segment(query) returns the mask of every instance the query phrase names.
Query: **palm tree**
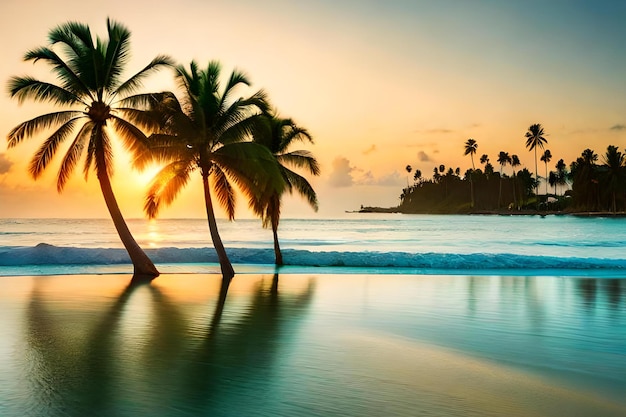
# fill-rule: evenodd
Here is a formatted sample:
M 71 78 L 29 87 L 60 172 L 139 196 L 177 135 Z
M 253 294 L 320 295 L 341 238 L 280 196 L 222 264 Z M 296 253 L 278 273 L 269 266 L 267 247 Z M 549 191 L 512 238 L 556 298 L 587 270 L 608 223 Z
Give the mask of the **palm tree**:
M 497 160 L 500 165 L 500 173 L 499 190 L 498 207 L 501 207 L 502 183 L 503 167 L 508 164 L 511 163 L 511 158 L 508 152 L 500 151 Z
M 297 141 L 308 141 L 312 144 L 313 140 L 308 131 L 296 125 L 292 119 L 279 118 L 275 113 L 266 115 L 264 124 L 253 133 L 254 142 L 267 147 L 277 160 L 285 186 L 284 190 L 291 193 L 294 189 L 303 196 L 316 212 L 318 208 L 318 203 L 315 191 L 306 179 L 290 169 L 286 165 L 307 170 L 313 175 L 320 175 L 320 169 L 317 161 L 309 151 L 303 150 L 289 151 L 290 146 Z M 270 195 L 262 196 L 260 201 L 255 202 L 254 206 L 262 219 L 264 228 L 271 226 L 273 234 L 275 258 L 276 265 L 283 265 L 283 260 L 277 233 L 280 218 L 282 191 L 273 190 Z
M 564 186 L 567 184 L 567 180 L 568 176 L 567 167 L 563 159 L 560 159 L 557 163 L 555 167 L 557 176 L 556 181 L 557 181 L 557 185 Z
M 281 193 L 284 187 L 284 181 L 275 158 L 266 147 L 246 140 L 260 121 L 260 111 L 267 111 L 266 97 L 262 90 L 247 98 L 233 98 L 238 86 L 250 86 L 247 75 L 233 70 L 223 90 L 220 85 L 221 65 L 214 61 L 209 63 L 207 69 L 201 71 L 195 62 L 191 62 L 189 71 L 181 65 L 176 67 L 175 79 L 183 93 L 182 102 L 173 93 L 167 92 L 153 95 L 153 100 L 144 103 L 160 118 L 160 133 L 149 136 L 150 152 L 142 153 L 134 162 L 140 167 L 155 160 L 167 163 L 155 177 L 147 193 L 144 210 L 151 219 L 156 216 L 161 206 L 170 204 L 188 182 L 192 172 L 198 170 L 202 179 L 208 225 L 214 247 L 218 256 L 224 281 L 229 283 L 235 273 L 219 234 L 213 203 L 214 197 L 225 210 L 230 221 L 235 217 L 235 185 L 248 197 L 250 202 L 261 201 L 261 196 L 274 192 Z
M 411 165 L 407 165 L 405 168 L 405 170 L 406 170 L 408 174 L 410 174 L 412 170 L 412 166 Z M 409 185 L 409 176 L 407 176 L 407 188 Z
M 475 169 L 473 158 L 474 154 L 476 154 L 478 146 L 476 140 L 470 138 L 466 141 L 465 146 L 464 155 L 470 155 L 472 166 L 472 174 Z M 473 179 L 471 174 L 470 179 L 471 202 L 471 206 L 473 209 L 475 203 L 474 198 L 474 194 Z
M 609 145 L 603 159 L 604 166 L 606 170 L 604 174 L 604 182 L 607 188 L 611 193 L 611 203 L 613 212 L 617 212 L 616 199 L 616 194 L 617 190 L 622 189 L 624 184 L 625 175 L 624 170 L 624 165 L 626 160 L 626 156 L 615 146 Z
M 27 99 L 55 104 L 67 109 L 36 117 L 20 124 L 8 134 L 8 147 L 12 148 L 22 141 L 52 127 L 57 128 L 42 144 L 30 162 L 30 173 L 34 179 L 39 178 L 57 152 L 61 143 L 74 136 L 63 158 L 57 177 L 57 191 L 62 192 L 81 157 L 86 152 L 83 170 L 86 179 L 91 168 L 95 170 L 105 202 L 120 238 L 134 266 L 133 281 L 150 280 L 160 275 L 155 266 L 136 242 L 126 224 L 114 195 L 110 180 L 113 169 L 112 132 L 116 135 L 130 152 L 141 152 L 145 145 L 146 138 L 139 127 L 149 127 L 147 120 L 141 117 L 141 112 L 130 107 L 121 107 L 126 101 L 121 99 L 136 91 L 145 77 L 162 67 L 172 65 L 167 56 L 158 56 L 132 77 L 124 81 L 121 77 L 129 57 L 130 33 L 126 27 L 107 19 L 108 40 L 98 38 L 95 44 L 88 26 L 78 23 L 67 23 L 50 30 L 48 38 L 51 45 L 33 49 L 25 54 L 24 60 L 36 62 L 40 60 L 50 65 L 60 81 L 58 85 L 27 76 L 10 78 L 9 93 L 21 103 Z M 61 46 L 65 56 L 57 55 L 54 46 Z
M 535 189 L 536 197 L 537 209 L 539 208 L 538 187 L 539 182 L 538 178 L 537 157 L 537 147 L 543 149 L 545 144 L 547 144 L 547 140 L 544 136 L 546 135 L 543 128 L 540 124 L 532 124 L 528 129 L 525 135 L 526 139 L 526 146 L 530 151 L 535 150 Z
M 545 166 L 546 174 L 546 196 L 548 193 L 548 170 L 547 165 L 551 160 L 552 156 L 550 150 L 546 149 L 540 158 L 541 161 L 544 162 Z
M 422 176 L 422 174 L 421 170 L 417 169 L 415 169 L 413 178 L 416 183 L 420 181 Z
M 580 205 L 586 210 L 599 209 L 599 192 L 598 169 L 596 163 L 598 156 L 592 149 L 585 149 L 580 156 L 570 166 L 570 176 L 572 180 L 572 189 L 576 203 Z
M 518 155 L 514 154 L 512 155 L 511 156 L 511 161 L 510 163 L 512 167 L 513 171 L 513 189 L 514 205 L 517 209 L 517 183 L 516 172 L 515 168 L 521 165 Z

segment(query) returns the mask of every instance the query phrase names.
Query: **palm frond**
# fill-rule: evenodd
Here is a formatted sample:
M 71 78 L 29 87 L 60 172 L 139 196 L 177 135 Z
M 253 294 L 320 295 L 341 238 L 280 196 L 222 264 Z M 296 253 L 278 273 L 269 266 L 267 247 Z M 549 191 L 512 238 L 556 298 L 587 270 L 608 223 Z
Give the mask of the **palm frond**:
M 112 127 L 122 141 L 124 147 L 134 155 L 143 153 L 148 148 L 146 135 L 135 125 L 117 116 L 111 116 Z
M 298 141 L 313 143 L 313 139 L 309 132 L 305 129 L 297 126 L 294 122 L 287 118 L 287 123 L 289 123 L 284 126 L 288 127 L 282 138 L 281 143 L 281 147 L 283 150 L 288 148 L 293 142 Z
M 285 185 L 280 168 L 276 160 L 267 149 L 261 145 L 249 142 L 242 142 L 223 146 L 211 154 L 215 164 L 219 166 L 246 196 L 253 196 L 259 199 L 274 192 L 282 193 L 285 187 Z
M 194 149 L 188 147 L 179 137 L 162 134 L 153 134 L 148 137 L 146 144 L 146 149 L 134 155 L 133 166 L 140 170 L 144 169 L 147 165 L 154 162 L 163 163 L 169 163 L 173 161 L 178 161 L 190 166 L 195 165 L 195 154 Z
M 276 157 L 280 164 L 284 166 L 285 164 L 290 165 L 297 168 L 304 168 L 308 170 L 311 174 L 316 176 L 320 174 L 320 168 L 318 162 L 309 151 L 302 150 L 295 151 L 279 155 L 276 156 Z
M 90 135 L 90 139 L 88 143 L 88 146 L 85 161 L 83 168 L 83 173 L 85 181 L 88 181 L 89 172 L 94 162 L 95 156 L 96 145 L 96 141 L 92 139 L 94 138 L 94 132 L 93 132 L 95 125 L 93 122 L 89 122 L 91 125 L 89 133 Z
M 9 93 L 12 98 L 17 98 L 21 105 L 26 99 L 31 99 L 36 102 L 49 102 L 58 105 L 70 105 L 78 103 L 86 104 L 76 95 L 72 92 L 56 85 L 41 81 L 29 76 L 23 77 L 11 77 L 8 83 Z
M 119 85 L 119 80 L 123 69 L 127 63 L 129 56 L 130 42 L 130 31 L 122 25 L 107 18 L 108 41 L 104 53 L 104 58 L 102 79 L 101 83 L 108 93 L 113 93 Z
M 40 131 L 45 130 L 53 126 L 65 123 L 70 119 L 82 116 L 83 112 L 73 111 L 60 111 L 62 112 L 49 113 L 24 122 L 20 124 L 10 131 L 7 137 L 8 141 L 7 147 L 10 148 L 14 147 L 24 139 L 31 137 Z
M 142 83 L 145 78 L 163 67 L 171 67 L 174 65 L 174 61 L 168 56 L 164 55 L 160 55 L 155 58 L 147 65 L 137 73 L 123 83 L 115 90 L 114 94 L 123 96 L 135 91 L 142 86 Z
M 42 60 L 52 66 L 59 79 L 63 81 L 62 88 L 72 93 L 78 97 L 88 97 L 93 102 L 94 98 L 88 87 L 83 83 L 78 74 L 75 73 L 73 69 L 69 67 L 67 63 L 57 55 L 54 51 L 47 47 L 42 47 L 28 51 L 25 56 L 24 60 L 37 62 L 38 60 Z
M 33 178 L 37 179 L 45 169 L 54 156 L 60 143 L 63 142 L 72 130 L 77 120 L 76 118 L 69 120 L 58 128 L 51 136 L 46 139 L 31 160 L 29 167 L 29 171 Z
M 57 191 L 61 192 L 70 176 L 74 170 L 84 148 L 86 140 L 90 135 L 93 123 L 89 121 L 83 125 L 70 146 L 67 151 L 60 167 L 57 178 Z
M 72 49 L 74 55 L 79 55 L 86 48 L 94 48 L 93 40 L 89 26 L 87 25 L 76 22 L 69 22 L 58 26 L 50 31 L 48 36 L 49 42 L 52 44 L 61 43 Z
M 233 220 L 235 215 L 235 206 L 236 202 L 235 191 L 229 181 L 227 176 L 224 171 L 217 166 L 215 166 L 212 173 L 211 183 L 216 196 L 217 200 L 221 207 L 225 210 L 229 220 Z
M 241 71 L 234 70 L 231 74 L 229 79 L 226 85 L 222 96 L 220 102 L 220 108 L 224 108 L 229 101 L 231 96 L 235 93 L 236 87 L 242 84 L 246 86 L 250 86 L 250 82 L 248 78 L 247 74 Z
M 146 195 L 144 206 L 144 210 L 149 218 L 153 218 L 157 215 L 161 205 L 169 205 L 188 182 L 190 177 L 190 172 L 194 169 L 178 162 L 172 162 L 161 169 L 154 178 Z
M 283 173 L 286 175 L 287 181 L 300 195 L 304 197 L 312 208 L 316 211 L 318 210 L 318 202 L 316 193 L 313 188 L 310 184 L 305 178 L 290 170 L 286 169 Z

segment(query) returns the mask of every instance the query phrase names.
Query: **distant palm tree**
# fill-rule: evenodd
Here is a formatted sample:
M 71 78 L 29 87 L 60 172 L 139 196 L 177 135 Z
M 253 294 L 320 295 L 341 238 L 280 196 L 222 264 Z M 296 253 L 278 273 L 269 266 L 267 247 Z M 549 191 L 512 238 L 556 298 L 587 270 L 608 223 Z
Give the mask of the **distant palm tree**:
M 224 87 L 220 87 L 221 65 L 215 61 L 210 62 L 205 70 L 200 70 L 193 60 L 188 71 L 183 65 L 176 68 L 175 78 L 183 94 L 181 103 L 173 93 L 167 92 L 153 95 L 154 100 L 148 103 L 161 122 L 161 133 L 151 135 L 149 139 L 150 152 L 143 153 L 135 162 L 140 166 L 155 161 L 167 163 L 153 180 L 147 194 L 144 208 L 149 218 L 154 218 L 162 205 L 169 205 L 188 182 L 192 172 L 198 170 L 202 178 L 208 224 L 213 244 L 218 256 L 224 281 L 228 283 L 235 274 L 219 234 L 213 203 L 213 192 L 219 203 L 225 210 L 230 221 L 235 217 L 235 185 L 248 197 L 250 202 L 260 201 L 262 196 L 281 193 L 284 187 L 284 180 L 275 158 L 266 147 L 246 140 L 260 122 L 260 111 L 267 111 L 265 92 L 259 91 L 247 98 L 234 97 L 238 87 L 251 85 L 246 75 L 238 71 L 233 71 Z
M 508 152 L 500 151 L 497 160 L 500 165 L 500 173 L 499 190 L 498 207 L 502 206 L 501 205 L 502 187 L 502 183 L 503 169 L 507 164 L 511 163 L 511 158 Z
M 410 174 L 412 170 L 412 166 L 411 165 L 407 165 L 405 168 L 405 170 L 406 170 L 408 174 Z M 407 176 L 407 188 L 409 185 L 409 176 Z
M 604 174 L 604 183 L 611 194 L 612 200 L 611 204 L 613 213 L 617 211 L 616 198 L 616 194 L 618 190 L 622 190 L 624 187 L 625 173 L 625 169 L 624 165 L 626 157 L 616 146 L 609 145 L 603 159 L 604 166 L 606 170 Z
M 557 192 L 556 188 L 558 184 L 558 173 L 554 171 L 550 171 L 548 176 L 548 180 L 547 183 L 549 183 L 551 187 L 554 187 L 554 193 L 556 196 Z
M 303 168 L 313 175 L 320 175 L 320 169 L 317 161 L 309 151 L 303 150 L 290 151 L 289 147 L 297 141 L 303 141 L 314 142 L 308 131 L 300 127 L 292 120 L 279 117 L 275 113 L 264 116 L 264 123 L 252 133 L 254 142 L 267 147 L 277 160 L 285 186 L 284 190 L 291 193 L 294 189 L 305 198 L 312 208 L 317 212 L 318 204 L 316 193 L 308 181 L 303 177 L 287 167 Z M 260 200 L 253 205 L 263 221 L 263 226 L 272 228 L 274 244 L 275 258 L 276 265 L 283 265 L 283 260 L 278 238 L 278 229 L 281 212 L 281 201 L 283 192 L 274 190 L 268 195 L 262 195 Z
M 414 182 L 419 182 L 422 176 L 422 174 L 421 170 L 417 169 L 415 169 L 413 178 L 414 180 Z
M 485 164 L 489 162 L 489 158 L 487 154 L 482 154 L 480 158 L 480 163 L 484 165 Z
M 563 159 L 560 159 L 557 163 L 555 167 L 557 171 L 556 170 L 557 177 L 556 182 L 557 180 L 557 185 L 563 186 L 567 185 L 567 180 L 568 176 L 567 167 Z
M 548 193 L 548 171 L 547 164 L 551 161 L 552 155 L 549 149 L 546 149 L 540 158 L 540 160 L 544 162 L 545 166 L 546 174 L 546 196 Z
M 586 210 L 600 209 L 599 192 L 598 169 L 596 163 L 598 156 L 592 149 L 585 149 L 580 156 L 570 166 L 570 176 L 572 180 L 572 189 L 576 203 L 580 205 Z
M 139 127 L 150 127 L 146 119 L 141 117 L 141 112 L 126 105 L 127 101 L 121 99 L 136 91 L 145 77 L 162 67 L 171 65 L 170 59 L 164 56 L 158 56 L 136 74 L 124 81 L 121 77 L 129 59 L 130 31 L 123 26 L 107 19 L 108 40 L 98 38 L 95 44 L 89 26 L 78 23 L 66 23 L 49 31 L 50 45 L 28 51 L 23 59 L 36 62 L 40 60 L 49 64 L 61 84 L 57 85 L 29 77 L 12 77 L 9 82 L 10 95 L 17 98 L 20 103 L 28 99 L 55 104 L 69 109 L 45 114 L 20 124 L 8 134 L 8 147 L 12 148 L 23 140 L 52 127 L 58 127 L 43 143 L 31 161 L 30 172 L 34 179 L 39 178 L 57 152 L 60 144 L 76 132 L 63 158 L 57 177 L 57 189 L 60 193 L 86 150 L 83 169 L 86 179 L 91 168 L 95 170 L 106 205 L 119 236 L 134 266 L 134 280 L 151 280 L 160 274 L 134 239 L 121 213 L 110 182 L 113 169 L 113 148 L 111 132 L 115 133 L 129 151 L 140 152 L 144 149 L 146 138 Z M 60 45 L 66 57 L 59 56 L 52 47 Z
M 511 156 L 511 161 L 510 163 L 512 167 L 513 171 L 513 189 L 514 205 L 517 209 L 517 179 L 516 172 L 515 168 L 520 166 L 521 164 L 518 155 L 514 154 L 512 155 Z
M 476 155 L 478 145 L 475 139 L 470 138 L 466 141 L 465 146 L 464 155 L 470 155 L 472 166 L 472 174 L 475 168 L 473 157 L 475 153 Z M 475 205 L 474 192 L 473 179 L 473 175 L 471 175 L 470 178 L 471 203 L 472 209 Z
M 525 135 L 526 139 L 526 146 L 530 151 L 535 150 L 535 182 L 536 188 L 535 188 L 537 208 L 539 208 L 538 186 L 539 182 L 538 178 L 537 157 L 537 147 L 543 149 L 545 144 L 547 144 L 547 140 L 544 136 L 546 135 L 543 128 L 540 124 L 532 124 L 528 129 Z

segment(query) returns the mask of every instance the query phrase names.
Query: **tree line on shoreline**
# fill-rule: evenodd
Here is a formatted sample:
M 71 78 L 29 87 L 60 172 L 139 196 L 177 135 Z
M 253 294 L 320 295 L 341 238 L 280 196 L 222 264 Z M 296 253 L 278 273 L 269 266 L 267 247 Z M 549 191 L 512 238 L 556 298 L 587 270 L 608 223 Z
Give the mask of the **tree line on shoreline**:
M 482 168 L 476 168 L 474 160 L 478 147 L 477 140 L 470 138 L 464 143 L 464 154 L 470 156 L 472 165 L 462 176 L 459 166 L 455 169 L 441 165 L 434 167 L 432 178 L 426 178 L 420 170 L 409 165 L 405 168 L 408 174 L 412 173 L 413 184 L 407 179 L 407 187 L 402 190 L 399 206 L 391 210 L 406 213 L 437 213 L 526 212 L 547 211 L 578 212 L 603 212 L 616 213 L 626 211 L 626 154 L 611 144 L 601 156 L 591 149 L 585 149 L 577 159 L 568 165 L 560 158 L 551 171 L 547 165 L 554 159 L 547 145 L 546 135 L 541 124 L 532 124 L 526 133 L 526 147 L 535 154 L 535 175 L 525 167 L 520 169 L 521 164 L 517 155 L 502 151 L 497 156 L 498 171 L 485 153 L 479 159 Z M 538 160 L 545 166 L 545 176 L 539 176 Z M 545 183 L 545 193 L 540 195 L 540 182 Z M 510 175 L 504 171 L 508 165 L 512 168 Z M 561 193 L 557 192 L 559 187 L 567 189 Z M 543 151 L 540 156 L 537 152 L 538 148 Z
M 200 174 L 210 235 L 219 260 L 223 281 L 227 287 L 235 273 L 219 234 L 214 208 L 216 203 L 223 207 L 230 220 L 234 220 L 237 189 L 244 195 L 251 210 L 261 218 L 263 226 L 272 228 L 276 265 L 282 265 L 283 261 L 277 234 L 283 193 L 297 191 L 316 211 L 318 207 L 317 196 L 309 181 L 297 171 L 320 175 L 319 164 L 310 151 L 290 149 L 297 142 L 314 143 L 310 133 L 291 119 L 282 117 L 271 105 L 266 92 L 259 90 L 248 96 L 242 96 L 240 89 L 252 86 L 247 75 L 237 69 L 224 79 L 220 62 L 212 61 L 203 69 L 194 60 L 186 67 L 165 55 L 159 55 L 129 79 L 121 78 L 129 60 L 130 30 L 107 18 L 107 38 L 93 38 L 89 26 L 71 21 L 53 28 L 48 35 L 48 45 L 29 50 L 23 60 L 48 64 L 56 78 L 56 83 L 25 76 L 13 76 L 8 83 L 9 95 L 20 103 L 28 100 L 52 104 L 63 109 L 19 123 L 7 136 L 8 148 L 13 148 L 24 140 L 41 135 L 47 135 L 29 163 L 29 172 L 35 180 L 47 169 L 63 143 L 67 143 L 57 176 L 57 191 L 62 192 L 68 179 L 80 163 L 86 181 L 91 170 L 95 173 L 112 220 L 134 267 L 132 283 L 149 282 L 160 274 L 157 268 L 134 239 L 119 208 L 110 180 L 113 173 L 113 139 L 119 140 L 132 157 L 134 167 L 141 170 L 156 162 L 161 168 L 149 186 L 143 203 L 147 217 L 154 218 L 162 206 L 170 205 L 196 172 Z M 148 93 L 140 92 L 143 79 L 164 68 L 172 69 L 178 90 Z

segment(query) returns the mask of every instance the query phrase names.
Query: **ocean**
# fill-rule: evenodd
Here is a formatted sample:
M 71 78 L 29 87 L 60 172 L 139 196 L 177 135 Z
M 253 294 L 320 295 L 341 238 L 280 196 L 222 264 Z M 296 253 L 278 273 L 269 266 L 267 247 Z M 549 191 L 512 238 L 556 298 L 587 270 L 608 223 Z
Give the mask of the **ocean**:
M 286 265 L 282 271 L 296 273 L 313 269 L 318 272 L 403 274 L 410 273 L 430 274 L 585 275 L 616 277 L 626 273 L 626 218 L 559 216 L 484 216 L 369 214 L 348 213 L 338 219 L 283 219 L 278 231 Z M 109 219 L 0 219 L 0 276 L 101 273 L 129 273 L 129 260 Z M 205 219 L 132 219 L 127 222 L 136 239 L 163 272 L 180 273 L 219 272 L 217 262 Z M 273 271 L 273 250 L 271 231 L 262 228 L 259 220 L 249 219 L 232 222 L 218 221 L 220 233 L 237 273 Z
M 329 416 L 520 416 L 626 416 L 626 261 L 626 219 L 559 216 L 435 216 L 350 213 L 335 219 L 283 219 L 279 231 L 287 267 L 274 268 L 271 233 L 254 220 L 219 223 L 221 234 L 237 273 L 225 296 L 205 220 L 129 220 L 132 231 L 163 273 L 149 285 L 129 286 L 132 269 L 109 219 L 0 219 L 0 416 L 188 417 L 193 416 Z

